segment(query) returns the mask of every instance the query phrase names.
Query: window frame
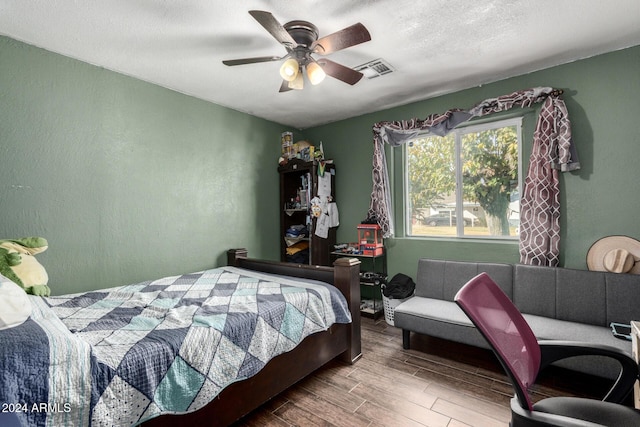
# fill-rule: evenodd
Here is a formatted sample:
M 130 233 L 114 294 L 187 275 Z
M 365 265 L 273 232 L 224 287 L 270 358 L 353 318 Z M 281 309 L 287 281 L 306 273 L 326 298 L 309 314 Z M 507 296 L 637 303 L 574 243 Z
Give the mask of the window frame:
M 518 162 L 518 194 L 522 195 L 522 190 L 524 183 L 523 166 L 524 160 L 522 155 L 524 142 L 523 135 L 523 123 L 525 119 L 525 114 L 513 117 L 499 118 L 461 124 L 449 133 L 454 135 L 455 176 L 456 180 L 455 198 L 456 202 L 455 214 L 458 219 L 463 217 L 464 204 L 462 186 L 461 150 L 462 136 L 471 133 L 480 132 L 493 129 L 512 126 L 516 126 Z M 472 235 L 464 234 L 464 221 L 456 221 L 456 235 L 437 235 L 411 234 L 411 199 L 409 193 L 409 162 L 407 150 L 412 141 L 408 141 L 403 147 L 402 156 L 402 192 L 403 196 L 402 213 L 404 224 L 403 230 L 405 237 L 421 239 L 471 239 L 475 240 L 486 239 L 502 241 L 516 241 L 520 238 L 518 234 L 513 236 L 509 235 L 494 236 L 488 235 Z M 427 131 L 418 135 L 415 139 L 436 136 Z

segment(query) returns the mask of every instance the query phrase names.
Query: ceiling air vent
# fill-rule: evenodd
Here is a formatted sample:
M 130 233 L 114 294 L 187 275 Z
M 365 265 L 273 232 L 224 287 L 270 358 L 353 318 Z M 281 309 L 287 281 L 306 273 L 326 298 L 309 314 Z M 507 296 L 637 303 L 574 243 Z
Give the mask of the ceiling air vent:
M 371 79 L 393 72 L 394 70 L 392 66 L 382 59 L 377 59 L 358 66 L 353 69 L 362 73 L 363 73 L 366 78 Z

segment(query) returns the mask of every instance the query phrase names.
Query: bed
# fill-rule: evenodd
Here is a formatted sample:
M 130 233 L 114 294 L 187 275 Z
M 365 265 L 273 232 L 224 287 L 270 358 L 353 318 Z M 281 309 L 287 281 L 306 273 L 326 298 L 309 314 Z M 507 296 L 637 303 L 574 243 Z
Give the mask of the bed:
M 28 425 L 88 425 L 124 425 L 165 426 L 182 425 L 227 426 L 336 357 L 351 364 L 360 357 L 359 262 L 354 259 L 340 259 L 331 267 L 309 266 L 250 259 L 244 249 L 228 250 L 228 266 L 104 290 L 45 298 L 32 297 L 33 315 L 20 326 L 0 331 L 1 392 L 2 409 Z

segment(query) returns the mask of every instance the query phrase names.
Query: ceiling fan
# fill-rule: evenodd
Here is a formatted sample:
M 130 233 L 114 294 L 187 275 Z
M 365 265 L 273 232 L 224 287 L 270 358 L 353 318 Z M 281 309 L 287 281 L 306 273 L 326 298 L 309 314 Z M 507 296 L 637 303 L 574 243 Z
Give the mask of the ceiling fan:
M 318 39 L 318 28 L 310 22 L 297 20 L 281 25 L 270 12 L 256 10 L 252 10 L 248 12 L 255 19 L 280 43 L 284 46 L 287 52 L 284 56 L 269 56 L 221 61 L 228 66 L 233 66 L 256 63 L 285 60 L 280 69 L 283 82 L 280 88 L 280 92 L 296 89 L 301 90 L 304 84 L 303 73 L 304 69 L 310 82 L 315 85 L 319 83 L 328 75 L 351 85 L 355 84 L 363 77 L 362 73 L 332 61 L 325 58 L 315 59 L 312 54 L 324 56 L 343 49 L 369 41 L 371 37 L 364 25 L 358 23 Z

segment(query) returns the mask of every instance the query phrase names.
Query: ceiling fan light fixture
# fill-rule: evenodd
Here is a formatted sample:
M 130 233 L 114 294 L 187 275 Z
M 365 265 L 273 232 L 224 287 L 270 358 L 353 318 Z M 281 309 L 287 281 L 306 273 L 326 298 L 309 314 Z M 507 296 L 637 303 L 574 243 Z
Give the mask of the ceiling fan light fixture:
M 288 58 L 282 65 L 280 69 L 280 74 L 283 79 L 290 82 L 295 81 L 299 74 L 300 64 L 293 58 Z
M 316 85 L 323 81 L 326 76 L 326 74 L 320 65 L 314 61 L 310 61 L 306 66 L 307 77 L 308 77 L 311 84 Z
M 283 25 L 268 11 L 250 10 L 250 15 L 277 41 L 286 49 L 287 53 L 284 57 L 266 56 L 221 61 L 226 65 L 231 66 L 276 61 L 284 61 L 281 65 L 279 71 L 282 79 L 279 92 L 286 92 L 292 89 L 302 90 L 304 83 L 304 73 L 311 84 L 318 85 L 327 75 L 350 85 L 354 85 L 363 77 L 363 73 L 327 59 L 315 60 L 310 54 L 316 54 L 324 56 L 371 40 L 371 36 L 365 26 L 360 23 L 355 24 L 320 38 L 317 27 L 308 21 L 298 20 L 291 21 Z
M 302 90 L 304 87 L 304 83 L 303 74 L 299 71 L 296 75 L 295 79 L 289 81 L 288 87 L 291 89 L 298 90 Z

